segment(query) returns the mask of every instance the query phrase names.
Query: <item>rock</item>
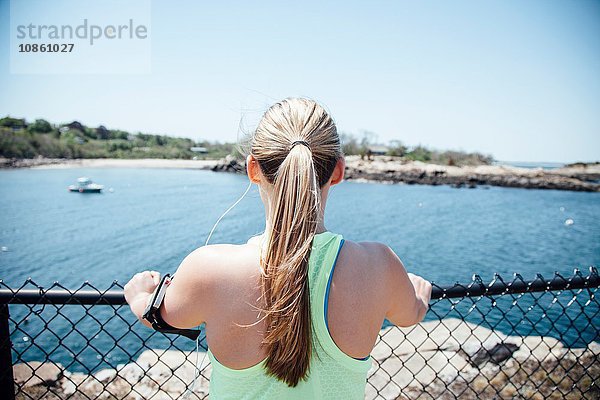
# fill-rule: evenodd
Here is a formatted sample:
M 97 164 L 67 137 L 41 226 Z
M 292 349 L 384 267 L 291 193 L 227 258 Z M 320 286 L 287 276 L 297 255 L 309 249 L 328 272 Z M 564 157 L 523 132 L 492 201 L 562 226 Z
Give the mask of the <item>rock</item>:
M 144 374 L 145 370 L 149 368 L 147 364 L 145 369 L 139 361 L 136 363 L 130 363 L 125 365 L 117 371 L 118 376 L 125 380 L 129 383 L 133 385 L 140 381 Z
M 36 361 L 29 362 L 17 364 L 12 368 L 15 382 L 20 386 L 29 387 L 42 384 L 47 385 L 53 385 L 62 375 L 63 368 L 61 364 L 57 364 L 50 362 L 43 363 Z
M 485 363 L 489 361 L 499 364 L 504 361 L 511 357 L 514 352 L 520 347 L 512 343 L 498 343 L 490 349 L 482 348 L 475 353 L 470 359 L 470 361 L 474 366 L 478 366 Z
M 65 395 L 69 396 L 74 394 L 77 390 L 77 386 L 74 382 L 69 380 L 65 380 L 65 381 L 61 383 L 62 390 Z
M 81 383 L 85 381 L 88 376 L 87 374 L 79 373 L 70 373 L 68 374 L 63 374 L 63 378 L 60 381 L 60 387 L 62 387 L 63 393 L 69 396 L 73 394 L 79 390 Z
M 170 393 L 183 394 L 192 383 L 196 372 L 195 364 L 197 355 L 194 351 L 185 352 L 172 350 L 146 350 L 138 358 L 137 363 L 149 365 L 145 372 L 144 378 L 152 379 L 142 379 L 135 387 L 144 387 L 144 391 L 151 391 L 154 387 L 151 382 L 160 384 L 160 388 Z M 197 378 L 196 386 L 193 391 L 196 393 L 208 393 L 209 379 L 211 371 L 208 358 L 205 352 L 199 352 L 198 357 L 199 367 L 203 374 Z
M 117 376 L 105 386 L 105 390 L 103 394 L 111 396 L 110 395 L 114 396 L 118 398 L 126 398 L 124 397 L 133 392 L 134 386 L 125 380 Z
M 92 396 L 100 395 L 104 390 L 104 385 L 96 379 L 93 375 L 88 375 L 84 380 L 79 386 L 79 391 L 83 392 Z
M 587 350 L 592 354 L 596 355 L 600 355 L 600 343 L 596 342 L 592 342 L 588 344 Z
M 239 161 L 234 157 L 227 155 L 226 157 L 219 160 L 211 169 L 213 171 L 218 171 L 240 173 L 245 173 L 246 171 L 245 162 Z
M 514 398 L 518 392 L 516 386 L 513 384 L 509 382 L 502 389 L 500 393 L 501 396 L 505 398 Z
M 533 360 L 541 362 L 548 358 L 558 358 L 562 356 L 564 352 L 564 345 L 558 340 L 551 337 L 530 336 L 526 337 L 511 337 L 511 342 L 515 342 L 519 347 L 518 351 L 514 352 L 513 357 L 519 361 Z
M 374 359 L 383 360 L 393 354 L 397 356 L 405 354 L 411 354 L 417 351 L 448 350 L 457 352 L 463 349 L 470 357 L 483 347 L 490 349 L 498 343 L 505 341 L 508 337 L 500 332 L 494 331 L 481 326 L 453 318 L 449 318 L 441 321 L 427 321 L 410 328 L 387 328 L 381 331 L 380 336 L 382 340 L 378 341 L 372 353 Z
M 590 169 L 572 168 L 565 170 L 558 169 L 552 170 L 519 168 L 508 166 L 487 165 L 475 166 L 446 166 L 416 162 L 406 162 L 397 158 L 381 157 L 375 156 L 372 161 L 362 161 L 356 156 L 346 156 L 346 179 L 351 180 L 392 181 L 398 183 L 440 185 L 445 184 L 460 187 L 476 188 L 480 185 L 489 185 L 511 187 L 584 191 L 600 192 L 600 184 L 597 183 L 600 175 L 600 167 L 594 165 L 594 172 L 590 174 Z
M 118 372 L 114 369 L 104 369 L 102 370 L 101 370 L 95 374 L 94 375 L 97 380 L 104 383 L 112 381 L 116 376 Z
M 428 164 L 416 161 L 408 161 L 395 157 L 376 156 L 370 161 L 361 160 L 359 156 L 346 156 L 346 164 L 345 179 L 361 182 L 373 181 L 377 182 L 438 185 L 446 184 L 455 187 L 477 188 L 482 185 L 487 187 L 492 186 L 583 191 L 600 192 L 600 167 L 584 168 L 574 167 L 550 170 L 521 168 L 509 166 L 488 165 L 472 166 L 451 166 Z M 209 167 L 214 171 L 245 173 L 245 160 L 238 160 L 229 155 Z
M 381 330 L 380 334 L 385 341 L 379 340 L 372 354 L 373 363 L 368 375 L 365 399 L 399 398 L 418 399 L 425 398 L 434 399 L 557 398 L 593 398 L 598 393 L 596 382 L 600 381 L 600 344 L 593 342 L 581 349 L 567 349 L 556 339 L 545 337 L 530 337 L 508 336 L 490 329 L 456 319 L 445 319 L 441 321 L 429 321 L 410 328 Z M 200 398 L 205 398 L 209 388 L 210 366 L 204 352 L 168 350 L 146 350 L 134 362 L 119 365 L 117 369 L 105 369 L 90 375 L 74 372 L 62 371 L 62 366 L 46 367 L 45 378 L 36 384 L 25 384 L 33 377 L 32 370 L 41 371 L 44 364 L 37 362 L 14 365 L 15 380 L 24 385 L 22 389 L 29 398 L 60 399 L 67 398 L 75 400 L 90 398 L 105 399 L 167 399 L 180 398 L 191 386 L 195 373 L 196 354 L 202 362 L 200 366 L 202 373 L 197 379 L 193 392 Z M 42 382 L 53 387 L 48 388 Z
M 482 392 L 489 384 L 489 380 L 482 376 L 478 376 L 473 380 L 472 385 L 473 389 L 478 393 Z
M 368 382 L 375 387 L 384 398 L 396 398 L 408 388 L 421 388 L 429 386 L 437 379 L 441 382 L 452 382 L 459 374 L 472 372 L 472 368 L 464 357 L 453 351 L 419 351 L 411 354 L 405 354 L 399 357 L 392 356 L 379 363 L 380 369 L 373 369 Z

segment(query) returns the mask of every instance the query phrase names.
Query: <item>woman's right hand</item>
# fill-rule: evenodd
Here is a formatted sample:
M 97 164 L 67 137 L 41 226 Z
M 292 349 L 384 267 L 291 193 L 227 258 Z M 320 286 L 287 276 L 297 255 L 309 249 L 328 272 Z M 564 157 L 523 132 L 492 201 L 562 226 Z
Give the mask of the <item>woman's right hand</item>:
M 429 307 L 432 291 L 432 287 L 431 283 L 419 276 L 407 272 L 398 256 L 389 247 L 384 245 L 384 248 L 387 260 L 389 273 L 388 278 L 390 305 L 385 317 L 392 323 L 401 327 L 408 327 L 416 324 L 422 321 Z
M 430 299 L 431 301 L 432 286 L 430 282 L 419 276 L 411 273 L 407 273 L 408 276 L 414 288 L 416 296 L 420 299 L 428 310 Z

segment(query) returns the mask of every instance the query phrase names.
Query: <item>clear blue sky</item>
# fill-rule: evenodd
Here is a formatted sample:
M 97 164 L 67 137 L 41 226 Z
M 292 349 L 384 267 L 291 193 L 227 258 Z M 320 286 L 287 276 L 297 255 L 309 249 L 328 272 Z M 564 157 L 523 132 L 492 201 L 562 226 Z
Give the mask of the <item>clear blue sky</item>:
M 339 131 L 358 133 L 365 129 L 376 133 L 380 142 L 398 138 L 408 145 L 422 144 L 439 149 L 457 149 L 490 153 L 500 160 L 569 162 L 600 160 L 600 1 L 483 1 L 297 2 L 235 2 L 153 1 L 151 5 L 151 73 L 122 75 L 19 75 L 9 73 L 9 0 L 0 1 L 0 114 L 65 122 L 77 119 L 88 125 L 223 141 L 236 141 L 240 124 L 249 131 L 266 107 L 274 101 L 289 96 L 307 96 L 322 102 L 336 119 Z

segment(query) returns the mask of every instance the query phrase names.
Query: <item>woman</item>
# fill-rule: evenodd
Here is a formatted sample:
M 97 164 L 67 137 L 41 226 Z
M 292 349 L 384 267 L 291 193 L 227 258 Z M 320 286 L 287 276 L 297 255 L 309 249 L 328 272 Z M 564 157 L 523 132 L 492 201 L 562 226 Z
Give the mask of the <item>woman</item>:
M 176 328 L 190 328 L 205 323 L 209 358 L 213 367 L 210 384 L 210 398 L 253 399 L 364 399 L 367 371 L 371 368 L 370 353 L 374 346 L 384 319 L 399 326 L 409 326 L 420 322 L 427 311 L 431 293 L 430 283 L 415 275 L 407 274 L 401 261 L 389 247 L 381 243 L 348 241 L 325 228 L 324 211 L 330 187 L 343 180 L 345 165 L 335 124 L 326 111 L 313 100 L 290 98 L 273 105 L 263 116 L 250 142 L 251 148 L 247 160 L 247 173 L 250 181 L 258 185 L 266 216 L 266 231 L 242 245 L 219 244 L 200 247 L 184 259 L 171 282 L 160 311 L 163 319 Z M 125 287 L 125 296 L 134 314 L 140 318 L 159 277 L 157 272 L 146 271 L 135 276 Z

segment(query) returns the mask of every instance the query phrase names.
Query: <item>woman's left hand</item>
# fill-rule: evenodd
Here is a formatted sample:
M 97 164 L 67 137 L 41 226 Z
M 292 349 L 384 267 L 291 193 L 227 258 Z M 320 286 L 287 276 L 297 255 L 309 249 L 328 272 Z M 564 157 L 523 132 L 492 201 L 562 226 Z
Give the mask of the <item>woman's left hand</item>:
M 124 286 L 124 292 L 125 298 L 135 315 L 139 318 L 141 318 L 143 312 L 153 292 L 160 282 L 160 273 L 156 271 L 144 271 L 134 275 L 130 281 Z

